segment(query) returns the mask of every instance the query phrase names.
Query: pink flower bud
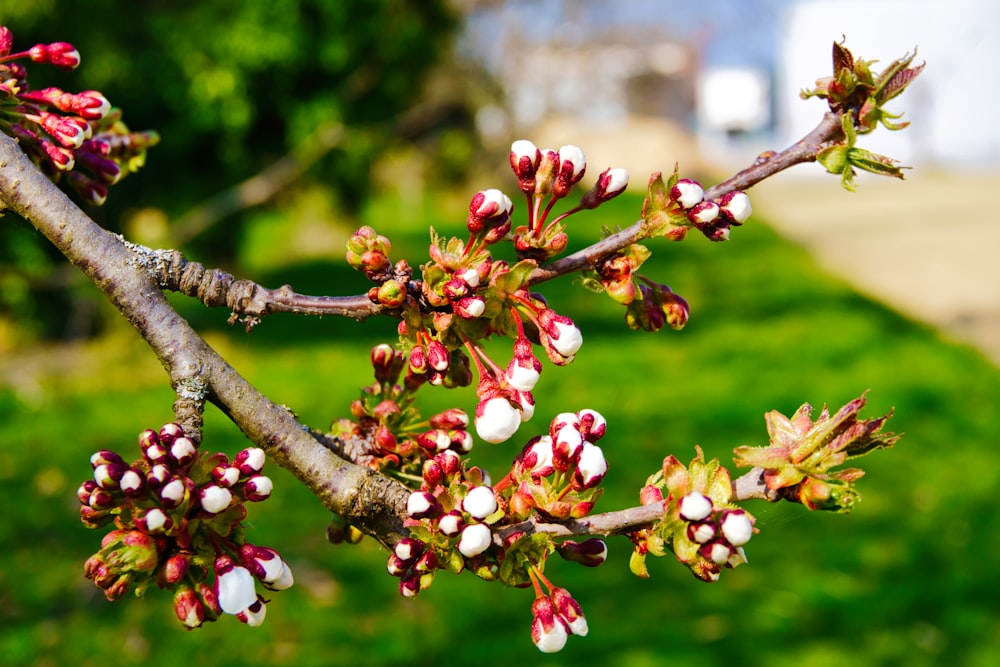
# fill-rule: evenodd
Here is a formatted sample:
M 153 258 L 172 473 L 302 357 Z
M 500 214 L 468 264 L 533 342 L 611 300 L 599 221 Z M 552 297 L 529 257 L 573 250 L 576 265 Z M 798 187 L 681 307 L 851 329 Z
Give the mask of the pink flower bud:
M 55 42 L 50 44 L 37 44 L 28 50 L 28 56 L 33 62 L 52 65 L 59 68 L 68 70 L 76 68 L 80 62 L 80 54 L 71 44 L 64 42 Z
M 90 461 L 92 468 L 96 469 L 99 465 L 108 464 L 125 465 L 124 459 L 118 454 L 111 450 L 99 450 L 91 456 Z
M 97 91 L 90 90 L 74 95 L 63 95 L 59 104 L 61 110 L 74 113 L 87 120 L 98 120 L 106 116 L 111 109 L 111 104 L 104 95 Z M 68 97 L 69 101 L 61 101 Z
M 624 192 L 628 184 L 629 174 L 625 169 L 617 168 L 613 169 L 609 168 L 600 174 L 596 184 L 583 197 L 580 204 L 583 208 L 592 209 Z
M 446 536 L 453 537 L 459 534 L 465 526 L 465 523 L 461 513 L 456 510 L 452 510 L 441 517 L 438 523 L 438 530 Z
M 453 429 L 464 429 L 468 427 L 469 423 L 468 415 L 462 410 L 457 408 L 452 408 L 432 416 L 429 421 L 432 428 L 440 428 L 448 430 Z
M 90 138 L 92 130 L 89 124 L 82 119 L 73 117 L 66 117 L 56 114 L 44 112 L 41 115 L 41 125 L 45 131 L 55 138 L 61 146 L 72 149 L 79 148 L 86 139 Z
M 560 198 L 566 196 L 573 186 L 583 177 L 586 167 L 586 161 L 583 151 L 575 145 L 565 145 L 558 150 L 559 165 L 552 188 L 552 195 Z
M 565 560 L 577 563 L 589 567 L 597 567 L 604 563 L 607 557 L 608 551 L 606 543 L 598 538 L 592 538 L 579 543 L 567 539 L 557 546 L 557 551 Z
M 186 437 L 179 437 L 173 441 L 170 447 L 170 455 L 180 466 L 184 466 L 190 463 L 194 458 L 197 452 L 197 447 L 191 439 Z
M 608 469 L 606 460 L 600 447 L 587 442 L 583 446 L 576 472 L 575 479 L 582 488 L 591 488 L 599 484 L 603 479 Z
M 482 440 L 495 444 L 505 441 L 515 434 L 521 424 L 521 414 L 519 410 L 515 409 L 507 398 L 500 396 L 496 396 L 479 403 L 476 410 L 475 426 L 477 433 Z
M 166 465 L 161 464 L 157 464 L 152 466 L 146 477 L 146 485 L 154 489 L 158 489 L 170 479 L 171 475 L 170 470 Z
M 552 474 L 555 469 L 553 465 L 553 449 L 551 436 L 546 435 L 537 437 L 525 447 L 519 458 L 522 468 L 528 470 L 533 477 L 543 477 Z
M 661 489 L 652 485 L 647 485 L 642 488 L 640 492 L 640 503 L 643 505 L 647 505 L 662 502 L 664 498 Z
M 450 362 L 450 353 L 443 343 L 436 340 L 431 340 L 427 346 L 427 351 L 428 363 L 432 369 L 443 372 L 448 369 Z
M 747 194 L 742 191 L 735 191 L 725 194 L 717 201 L 720 207 L 721 214 L 728 220 L 734 224 L 738 225 L 742 224 L 749 218 L 752 213 L 752 208 L 750 200 Z
M 462 468 L 462 463 L 461 459 L 457 453 L 451 450 L 446 450 L 435 455 L 435 460 L 441 467 L 444 475 L 451 476 L 460 472 Z
M 479 296 L 470 296 L 461 299 L 453 303 L 453 309 L 456 314 L 465 319 L 475 319 L 481 317 L 485 311 L 485 302 L 483 298 Z
M 397 543 L 394 548 L 394 554 L 403 561 L 408 563 L 416 560 L 425 551 L 426 546 L 422 541 L 412 538 L 404 538 Z
M 240 473 L 239 469 L 233 466 L 225 465 L 218 465 L 212 470 L 211 475 L 212 479 L 220 486 L 227 488 L 231 487 L 239 481 Z
M 434 516 L 440 513 L 441 509 L 440 505 L 436 498 L 430 493 L 423 491 L 418 491 L 410 494 L 407 503 L 407 513 L 411 518 L 418 519 Z
M 164 583 L 171 586 L 180 583 L 184 578 L 190 566 L 190 557 L 183 554 L 175 554 L 166 560 L 161 571 L 161 575 Z
M 129 468 L 125 463 L 107 463 L 101 464 L 94 468 L 94 481 L 102 488 L 108 490 L 118 490 L 120 487 L 120 482 L 124 474 Z
M 561 427 L 554 435 L 552 445 L 553 453 L 553 465 L 557 471 L 566 471 L 576 465 L 582 452 L 584 443 L 583 439 L 576 427 L 568 425 Z
M 184 432 L 182 427 L 175 423 L 167 423 L 162 426 L 158 434 L 158 439 L 160 443 L 167 447 L 169 447 L 176 438 L 184 436 Z
M 233 500 L 233 496 L 229 489 L 213 484 L 207 484 L 199 490 L 199 495 L 202 509 L 211 514 L 218 514 L 224 511 L 229 507 Z
M 389 575 L 395 577 L 401 577 L 409 571 L 410 565 L 406 560 L 402 559 L 394 553 L 391 553 L 387 559 L 386 565 L 386 569 Z
M 164 507 L 170 509 L 178 507 L 182 504 L 186 497 L 186 486 L 183 480 L 175 477 L 160 489 L 159 494 Z
M 603 415 L 592 409 L 584 409 L 577 413 L 580 425 L 579 429 L 585 440 L 589 442 L 594 443 L 601 439 L 605 435 L 607 427 L 607 423 Z
M 482 520 L 486 518 L 497 511 L 498 507 L 497 501 L 493 491 L 489 486 L 478 486 L 471 489 L 462 502 L 462 509 L 475 519 Z
M 264 466 L 266 460 L 266 456 L 263 449 L 255 447 L 245 449 L 238 453 L 233 462 L 234 466 L 240 469 L 241 474 L 249 476 L 260 472 Z
M 498 189 L 489 189 L 477 193 L 473 198 L 469 207 L 469 215 L 467 219 L 467 227 L 472 234 L 478 234 L 485 230 L 487 226 L 492 227 L 509 219 L 513 208 L 510 198 Z
M 13 34 L 7 27 L 0 25 L 0 57 L 7 56 L 11 51 L 13 44 Z
M 538 318 L 542 342 L 547 350 L 553 350 L 563 359 L 562 364 L 572 359 L 581 346 L 583 341 L 582 334 L 569 317 L 559 315 L 550 309 L 543 309 L 539 314 Z
M 692 492 L 680 499 L 679 504 L 679 510 L 681 518 L 687 521 L 701 521 L 705 519 L 712 513 L 713 507 L 712 500 L 700 492 Z
M 204 605 L 195 591 L 189 586 L 183 586 L 178 588 L 174 596 L 173 605 L 174 610 L 177 617 L 183 625 L 190 629 L 200 627 L 206 619 L 205 609 Z
M 476 556 L 486 551 L 492 543 L 492 534 L 489 527 L 484 524 L 478 523 L 468 525 L 463 528 L 458 547 L 459 552 L 468 558 Z
M 86 480 L 78 487 L 77 494 L 78 499 L 81 504 L 85 505 L 89 504 L 92 492 L 98 488 L 99 488 L 95 480 L 91 479 Z
M 703 200 L 704 194 L 704 190 L 699 182 L 689 179 L 679 179 L 671 189 L 669 194 L 670 198 L 678 203 L 683 208 L 688 210 Z
M 45 153 L 53 167 L 60 171 L 71 171 L 75 165 L 75 159 L 72 151 L 65 147 L 57 146 L 49 141 L 42 139 L 38 143 Z
M 553 601 L 549 597 L 539 596 L 532 605 L 532 611 L 533 619 L 531 629 L 532 641 L 541 652 L 548 653 L 554 653 L 560 651 L 566 644 L 569 634 L 569 629 L 564 619 L 556 613 Z
M 702 226 L 710 224 L 719 217 L 720 207 L 714 201 L 702 201 L 687 210 L 687 217 L 695 226 Z
M 519 182 L 519 189 L 528 195 L 534 191 L 536 181 L 535 176 L 542 157 L 541 151 L 530 141 L 522 139 L 512 142 L 510 153 L 510 164 Z
M 556 588 L 551 591 L 551 597 L 555 611 L 566 623 L 571 633 L 578 636 L 586 636 L 588 633 L 588 625 L 585 617 L 579 604 L 570 594 L 565 588 Z
M 701 521 L 689 523 L 686 531 L 688 539 L 699 544 L 705 544 L 716 537 L 717 528 L 715 524 L 709 521 Z
M 273 489 L 273 482 L 268 476 L 262 475 L 256 475 L 247 480 L 243 488 L 244 495 L 247 501 L 254 502 L 260 502 L 267 499 L 270 495 Z

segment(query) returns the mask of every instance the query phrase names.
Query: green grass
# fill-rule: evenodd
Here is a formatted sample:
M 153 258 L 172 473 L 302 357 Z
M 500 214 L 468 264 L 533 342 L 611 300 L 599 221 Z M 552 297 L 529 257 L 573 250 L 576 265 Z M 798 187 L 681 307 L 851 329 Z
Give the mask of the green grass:
M 611 466 L 600 510 L 635 504 L 638 488 L 668 452 L 689 459 L 696 443 L 726 462 L 732 446 L 764 442 L 763 412 L 776 408 L 788 414 L 804 402 L 837 406 L 870 388 L 868 417 L 896 408 L 889 429 L 907 433 L 898 446 L 862 461 L 869 475 L 859 483 L 864 499 L 851 516 L 811 515 L 799 507 L 752 504 L 761 532 L 748 546 L 749 565 L 724 573 L 719 584 L 703 585 L 670 558 L 650 560 L 651 580 L 638 580 L 627 571 L 628 543 L 614 540 L 606 566 L 590 571 L 553 560 L 546 574 L 573 592 L 590 618 L 591 636 L 571 639 L 564 652 L 551 658 L 535 651 L 529 637 L 531 593 L 444 574 L 415 602 L 403 601 L 384 569 L 384 555 L 369 541 L 355 547 L 326 545 L 324 508 L 282 470 L 271 469 L 277 488 L 271 500 L 251 509 L 251 540 L 278 547 L 297 573 L 297 586 L 274 596 L 264 626 L 251 630 L 229 618 L 188 633 L 173 619 L 169 595 L 157 590 L 110 605 L 81 574 L 83 561 L 97 548 L 100 535 L 79 525 L 74 489 L 89 473 L 89 453 L 103 446 L 134 456 L 134 435 L 169 418 L 171 394 L 156 363 L 130 332 L 113 330 L 107 355 L 75 371 L 41 379 L 39 387 L 0 390 L 0 478 L 5 490 L 0 532 L 0 662 L 9 665 L 348 665 L 513 664 L 718 665 L 992 665 L 1000 661 L 1000 575 L 995 565 L 1000 527 L 994 504 L 999 478 L 992 456 L 1000 436 L 995 410 L 1000 375 L 972 350 L 943 341 L 935 332 L 859 295 L 817 268 L 806 255 L 755 220 L 722 245 L 692 237 L 681 244 L 655 243 L 647 274 L 670 285 L 692 303 L 692 319 L 684 332 L 634 333 L 626 329 L 620 308 L 571 284 L 547 286 L 550 304 L 581 324 L 586 344 L 569 368 L 546 368 L 536 394 L 539 412 L 518 436 L 526 438 L 557 412 L 589 407 L 602 411 L 611 425 L 605 447 Z M 369 346 L 391 338 L 393 323 L 273 316 L 251 334 L 224 326 L 225 314 L 176 300 L 235 366 L 275 400 L 293 407 L 307 424 L 322 427 L 345 412 L 368 375 Z M 417 256 L 425 250 L 427 223 L 445 229 L 448 221 L 385 199 L 371 205 L 367 220 L 394 240 L 394 257 Z M 267 261 L 266 284 L 290 283 L 305 292 L 340 292 L 364 287 L 338 260 L 286 266 Z M 630 224 L 640 203 L 626 197 L 569 223 L 579 239 L 591 238 L 602 225 Z M 212 408 L 207 412 L 206 445 L 233 453 L 243 446 L 239 432 Z M 499 477 L 516 447 L 478 445 L 473 457 Z M 428 411 L 455 403 L 472 410 L 473 393 L 430 390 L 423 398 Z M 251 232 L 245 252 L 248 263 L 273 249 L 273 237 L 256 247 Z M 445 205 L 452 220 L 462 222 L 461 206 Z

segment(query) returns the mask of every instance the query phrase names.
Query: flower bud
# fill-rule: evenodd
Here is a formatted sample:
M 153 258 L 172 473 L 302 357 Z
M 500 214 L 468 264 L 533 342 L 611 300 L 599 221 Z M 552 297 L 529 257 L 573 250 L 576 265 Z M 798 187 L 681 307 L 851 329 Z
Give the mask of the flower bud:
M 267 475 L 255 475 L 247 480 L 243 488 L 244 497 L 251 502 L 260 502 L 267 499 L 270 495 L 273 489 L 273 482 Z
M 179 437 L 174 440 L 170 447 L 170 456 L 176 461 L 179 466 L 184 466 L 190 463 L 194 458 L 197 452 L 197 447 L 191 439 L 186 437 Z
M 122 477 L 129 468 L 125 463 L 109 463 L 107 464 L 100 464 L 94 468 L 94 479 L 98 486 L 107 490 L 116 490 L 120 488 L 120 482 Z
M 559 164 L 552 187 L 553 196 L 559 198 L 566 196 L 575 184 L 583 177 L 586 167 L 586 161 L 583 151 L 575 145 L 564 145 L 558 151 Z
M 539 650 L 545 653 L 554 653 L 560 651 L 566 644 L 569 634 L 569 629 L 564 619 L 555 612 L 555 606 L 549 597 L 541 596 L 536 598 L 532 606 L 533 621 L 531 627 L 531 634 L 533 642 Z
M 520 190 L 527 195 L 534 192 L 536 180 L 535 176 L 542 157 L 541 151 L 530 141 L 522 139 L 512 142 L 510 153 L 510 163 L 513 170 L 518 179 Z
M 430 493 L 423 491 L 418 491 L 410 494 L 407 503 L 407 513 L 411 518 L 418 519 L 434 516 L 440 513 L 441 509 L 440 504 L 436 498 Z
M 173 519 L 167 515 L 159 508 L 153 507 L 135 519 L 135 525 L 141 530 L 150 534 L 160 534 L 168 532 L 173 526 Z
M 704 190 L 699 182 L 689 179 L 679 179 L 671 189 L 669 195 L 671 199 L 679 204 L 683 208 L 688 210 L 703 200 L 704 194 Z
M 253 576 L 247 568 L 234 564 L 230 557 L 224 555 L 216 558 L 214 565 L 216 576 L 216 589 L 219 605 L 222 611 L 229 614 L 235 614 L 247 608 L 257 600 Z
M 92 468 L 96 469 L 99 465 L 106 464 L 125 465 L 124 459 L 118 454 L 111 450 L 100 450 L 91 455 L 90 461 Z
M 174 477 L 159 490 L 159 495 L 164 507 L 168 509 L 172 509 L 180 506 L 185 500 L 187 496 L 187 488 L 182 478 Z
M 264 450 L 258 447 L 250 447 L 239 452 L 233 462 L 234 466 L 240 469 L 241 474 L 249 476 L 260 472 L 264 466 L 266 460 L 266 456 Z
M 414 561 L 425 551 L 426 546 L 422 541 L 412 538 L 404 538 L 395 545 L 394 550 L 395 555 L 404 562 L 409 563 Z
M 713 509 L 712 501 L 708 497 L 701 493 L 697 492 L 692 492 L 680 499 L 678 506 L 681 518 L 689 522 L 696 521 L 701 521 L 709 517 Z
M 716 525 L 710 521 L 689 522 L 686 532 L 688 539 L 699 544 L 705 544 L 716 537 L 717 529 Z
M 449 537 L 457 536 L 465 526 L 465 523 L 461 513 L 456 510 L 453 510 L 441 516 L 438 523 L 438 530 L 443 534 Z
M 446 450 L 435 455 L 434 459 L 438 462 L 442 469 L 444 475 L 450 477 L 460 472 L 462 468 L 462 462 L 460 456 L 455 452 L 451 450 Z
M 467 219 L 467 227 L 472 234 L 478 234 L 485 230 L 487 226 L 492 227 L 504 224 L 510 217 L 513 207 L 510 198 L 498 189 L 489 189 L 477 193 L 473 198 L 469 207 L 469 215 Z
M 194 589 L 189 586 L 180 586 L 174 594 L 173 605 L 174 611 L 178 619 L 185 626 L 190 629 L 200 627 L 206 619 L 205 609 L 204 605 Z
M 257 594 L 257 599 L 246 608 L 234 614 L 236 618 L 250 627 L 257 627 L 263 623 L 266 615 L 266 606 L 265 602 L 261 596 Z
M 175 585 L 181 582 L 184 578 L 189 568 L 191 559 L 190 556 L 183 554 L 175 554 L 166 560 L 161 570 L 160 575 L 164 583 L 169 586 Z
M 543 309 L 539 314 L 538 318 L 542 343 L 548 351 L 553 350 L 562 358 L 562 363 L 566 363 L 572 359 L 581 346 L 583 341 L 581 332 L 574 324 L 570 318 L 557 314 L 550 309 Z M 556 359 L 550 355 L 553 361 L 558 363 Z
M 553 464 L 555 469 L 562 472 L 568 470 L 579 462 L 583 447 L 584 441 L 576 427 L 567 425 L 558 430 L 554 435 L 552 444 L 553 456 Z
M 493 491 L 489 486 L 477 486 L 470 490 L 462 502 L 462 509 L 476 519 L 483 520 L 498 510 L 498 506 L 497 501 Z
M 595 443 L 605 435 L 607 427 L 607 423 L 603 415 L 592 409 L 584 409 L 577 413 L 579 420 L 579 429 L 584 439 L 591 443 Z
M 687 217 L 694 225 L 699 227 L 710 224 L 719 217 L 720 209 L 719 205 L 712 201 L 702 201 L 687 210 Z
M 725 565 L 732 555 L 734 550 L 731 546 L 724 541 L 719 540 L 704 544 L 699 551 L 700 555 L 718 565 Z
M 492 534 L 489 527 L 485 524 L 479 523 L 466 525 L 462 531 L 458 547 L 459 552 L 468 558 L 476 556 L 486 551 L 492 543 Z
M 432 416 L 429 421 L 432 428 L 439 428 L 448 430 L 453 429 L 464 429 L 468 427 L 469 423 L 468 415 L 462 410 L 458 408 L 452 408 Z
M 581 199 L 580 206 L 587 209 L 592 209 L 624 192 L 628 184 L 629 175 L 627 170 L 619 168 L 609 168 L 600 174 L 596 184 Z
M 522 451 L 516 461 L 522 469 L 527 470 L 534 477 L 543 477 L 552 474 L 555 469 L 553 463 L 553 449 L 551 435 L 535 437 Z
M 717 202 L 720 208 L 720 214 L 733 224 L 741 225 L 749 218 L 752 213 L 752 208 L 750 200 L 747 194 L 742 191 L 734 191 L 722 196 Z
M 732 546 L 737 547 L 744 545 L 750 540 L 753 534 L 753 525 L 751 519 L 744 510 L 732 510 L 726 512 L 721 524 L 721 533 Z
M 607 557 L 608 551 L 606 543 L 600 538 L 592 538 L 579 543 L 566 539 L 555 548 L 563 559 L 589 567 L 597 567 L 604 563 Z
M 229 489 L 213 484 L 207 484 L 198 491 L 202 509 L 211 514 L 218 514 L 224 511 L 229 507 L 233 500 L 233 496 Z
M 398 280 L 394 279 L 389 279 L 382 283 L 376 290 L 376 297 L 377 302 L 391 309 L 400 307 L 406 302 L 407 292 L 405 284 Z
M 521 412 L 513 407 L 508 399 L 502 396 L 496 396 L 478 403 L 476 411 L 475 426 L 477 433 L 482 440 L 495 444 L 505 441 L 515 434 L 521 424 Z
M 486 305 L 484 299 L 479 296 L 470 296 L 461 299 L 453 303 L 453 309 L 456 314 L 465 319 L 475 319 L 480 317 L 484 314 Z
M 158 434 L 158 439 L 160 443 L 166 447 L 170 446 L 176 438 L 184 436 L 184 432 L 182 427 L 175 423 L 168 423 L 162 426 Z
M 217 465 L 211 472 L 212 479 L 220 486 L 227 488 L 234 486 L 239 481 L 240 473 L 238 468 L 228 465 Z
M 584 489 L 591 488 L 598 485 L 603 479 L 608 470 L 608 466 L 602 450 L 599 446 L 585 442 L 582 449 L 574 478 L 577 483 Z
M 28 55 L 33 62 L 52 65 L 61 69 L 71 70 L 77 67 L 81 61 L 79 52 L 70 44 L 66 42 L 55 42 L 48 44 L 37 44 L 27 51 Z
M 566 589 L 557 587 L 551 591 L 551 597 L 555 611 L 566 623 L 571 633 L 578 636 L 586 636 L 588 633 L 588 625 L 585 617 L 579 604 L 570 594 Z

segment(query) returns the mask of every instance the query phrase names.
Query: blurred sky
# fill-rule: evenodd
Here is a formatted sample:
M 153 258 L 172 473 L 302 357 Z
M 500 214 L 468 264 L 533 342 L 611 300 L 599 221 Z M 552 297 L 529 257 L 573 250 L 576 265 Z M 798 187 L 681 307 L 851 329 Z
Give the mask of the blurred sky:
M 472 13 L 462 49 L 492 66 L 504 57 L 505 31 L 517 30 L 522 41 L 551 40 L 585 49 L 588 37 L 612 28 L 661 26 L 667 35 L 696 44 L 705 68 L 740 67 L 761 68 L 771 75 L 776 124 L 773 139 L 782 146 L 800 136 L 815 123 L 818 101 L 802 102 L 797 93 L 830 70 L 830 43 L 846 38 L 846 46 L 859 56 L 885 63 L 919 47 L 917 62 L 925 60 L 930 64 L 898 106 L 914 124 L 906 133 L 877 132 L 868 147 L 907 162 L 936 162 L 951 166 L 1000 165 L 1000 128 L 994 119 L 1000 100 L 993 63 L 1000 48 L 1000 3 L 995 0 L 790 0 L 615 0 L 510 0 Z

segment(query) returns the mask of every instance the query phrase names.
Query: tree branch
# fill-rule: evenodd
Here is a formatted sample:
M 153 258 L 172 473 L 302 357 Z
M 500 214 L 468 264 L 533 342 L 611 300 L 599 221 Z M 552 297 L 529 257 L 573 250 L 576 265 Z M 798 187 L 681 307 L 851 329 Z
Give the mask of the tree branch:
M 404 513 L 408 490 L 393 480 L 342 459 L 322 444 L 286 409 L 271 402 L 241 376 L 180 317 L 122 239 L 98 226 L 32 164 L 11 138 L 0 133 L 0 202 L 30 221 L 46 237 L 105 294 L 160 359 L 176 391 L 195 379 L 203 383 L 207 397 L 241 429 L 250 441 L 264 449 L 277 464 L 289 470 L 316 495 L 324 505 L 385 544 L 393 544 L 406 534 L 400 518 Z
M 840 117 L 832 112 L 827 112 L 820 123 L 803 138 L 788 148 L 765 159 L 757 161 L 728 179 L 706 190 L 704 196 L 706 200 L 715 199 L 735 190 L 745 190 L 775 174 L 797 164 L 814 161 L 817 150 L 825 144 L 842 136 Z M 536 285 L 566 274 L 593 269 L 606 257 L 648 237 L 643 220 L 639 220 L 628 227 L 613 234 L 592 245 L 577 252 L 537 268 L 529 277 L 528 285 Z

